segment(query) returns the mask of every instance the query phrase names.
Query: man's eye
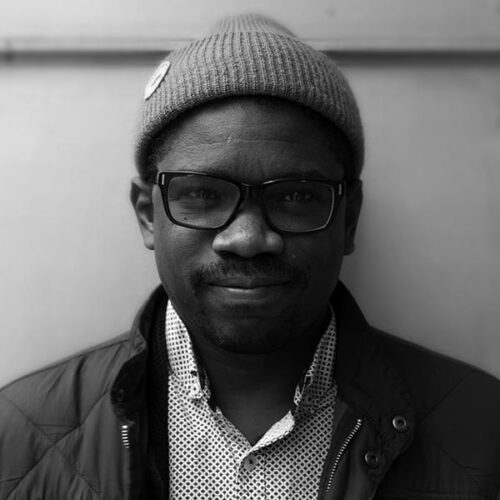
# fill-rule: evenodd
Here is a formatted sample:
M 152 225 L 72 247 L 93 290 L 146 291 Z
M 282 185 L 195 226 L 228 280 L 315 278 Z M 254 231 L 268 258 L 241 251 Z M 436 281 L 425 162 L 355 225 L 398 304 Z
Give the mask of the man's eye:
M 219 198 L 219 196 L 217 192 L 212 190 L 204 189 L 198 189 L 188 192 L 185 196 L 189 198 L 196 199 L 214 200 Z
M 289 202 L 302 203 L 310 201 L 313 199 L 313 195 L 311 193 L 303 191 L 294 191 L 283 195 L 282 197 L 282 201 Z

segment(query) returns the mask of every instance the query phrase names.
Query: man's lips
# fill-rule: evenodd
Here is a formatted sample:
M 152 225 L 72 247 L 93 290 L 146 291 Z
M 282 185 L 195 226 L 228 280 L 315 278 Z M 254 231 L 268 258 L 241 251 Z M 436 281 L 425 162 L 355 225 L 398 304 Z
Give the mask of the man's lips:
M 263 305 L 270 306 L 276 302 L 280 302 L 283 297 L 283 293 L 289 293 L 293 280 L 287 277 L 257 276 L 245 276 L 241 275 L 237 276 L 236 275 L 207 280 L 205 289 L 209 292 L 209 296 L 215 299 L 215 303 L 224 310 L 231 305 L 238 305 L 251 306 L 254 311 L 261 311 Z
M 285 285 L 290 283 L 291 279 L 287 277 L 257 276 L 228 276 L 211 280 L 206 284 L 212 286 L 235 289 L 252 289 L 264 287 L 271 287 Z

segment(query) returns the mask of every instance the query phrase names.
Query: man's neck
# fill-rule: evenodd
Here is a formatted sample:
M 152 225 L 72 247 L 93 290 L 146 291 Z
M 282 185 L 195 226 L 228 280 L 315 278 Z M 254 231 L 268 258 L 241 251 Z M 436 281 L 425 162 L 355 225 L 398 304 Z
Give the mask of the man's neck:
M 286 414 L 292 406 L 296 387 L 311 362 L 317 344 L 326 327 L 327 321 L 322 318 L 307 331 L 297 336 L 284 348 L 273 352 L 261 354 L 246 354 L 230 352 L 206 340 L 191 336 L 198 359 L 204 367 L 209 379 L 214 407 L 218 406 L 226 417 L 237 427 L 250 443 L 255 443 L 272 425 Z

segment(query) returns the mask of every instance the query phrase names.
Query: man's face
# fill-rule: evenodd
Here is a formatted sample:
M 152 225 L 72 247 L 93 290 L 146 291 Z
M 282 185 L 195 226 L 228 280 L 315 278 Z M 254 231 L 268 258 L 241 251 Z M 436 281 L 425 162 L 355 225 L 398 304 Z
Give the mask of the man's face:
M 264 219 L 259 200 L 244 199 L 231 223 L 221 230 L 201 230 L 182 227 L 171 222 L 166 216 L 159 187 L 155 185 L 150 195 L 152 209 L 136 207 L 147 247 L 154 249 L 160 277 L 167 294 L 195 340 L 212 343 L 232 352 L 257 353 L 270 352 L 285 346 L 296 336 L 322 328 L 328 315 L 328 301 L 337 281 L 345 248 L 351 248 L 356 216 L 346 216 L 346 199 L 342 201 L 335 218 L 327 228 L 318 232 L 305 234 L 281 233 L 270 228 Z M 258 184 L 273 179 L 285 177 L 342 180 L 344 175 L 331 133 L 324 123 L 294 104 L 283 102 L 271 104 L 262 99 L 236 98 L 206 105 L 186 114 L 167 138 L 157 166 L 159 171 L 191 171 L 212 174 L 248 184 Z

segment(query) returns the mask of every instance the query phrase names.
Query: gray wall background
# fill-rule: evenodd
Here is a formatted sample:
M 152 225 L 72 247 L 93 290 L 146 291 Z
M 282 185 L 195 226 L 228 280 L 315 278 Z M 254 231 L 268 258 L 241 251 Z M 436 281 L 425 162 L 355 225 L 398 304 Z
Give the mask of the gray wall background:
M 365 204 L 360 223 L 356 253 L 345 261 L 343 277 L 372 323 L 408 339 L 475 364 L 500 377 L 500 194 L 500 2 L 492 0 L 372 0 L 248 1 L 102 1 L 21 0 L 2 3 L 0 22 L 0 257 L 0 339 L 1 345 L 0 384 L 80 349 L 109 338 L 127 328 L 139 306 L 158 281 L 151 252 L 144 250 L 128 199 L 129 180 L 133 174 L 133 137 L 144 84 L 166 52 L 205 32 L 219 16 L 234 12 L 253 11 L 271 14 L 317 48 L 327 51 L 344 69 L 358 97 L 366 129 Z

